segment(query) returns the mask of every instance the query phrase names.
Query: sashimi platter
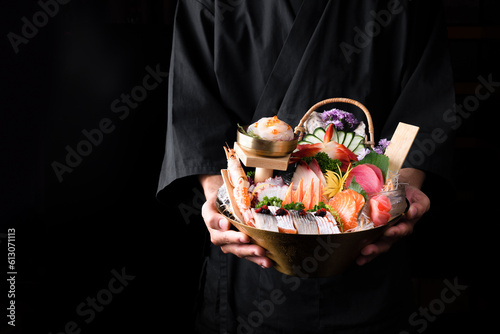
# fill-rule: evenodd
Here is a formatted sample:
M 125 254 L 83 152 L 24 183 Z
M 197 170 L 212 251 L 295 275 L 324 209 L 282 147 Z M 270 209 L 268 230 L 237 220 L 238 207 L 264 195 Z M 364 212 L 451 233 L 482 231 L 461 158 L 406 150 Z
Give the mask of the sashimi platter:
M 363 247 L 379 238 L 388 227 L 396 223 L 404 214 L 407 209 L 405 186 L 399 179 L 399 171 L 418 131 L 417 127 L 400 122 L 391 140 L 382 139 L 375 143 L 373 139 L 373 125 L 370 114 L 364 105 L 354 100 L 343 98 L 332 98 L 320 102 L 311 107 L 294 129 L 276 116 L 263 118 L 248 126 L 237 126 L 237 140 L 232 148 L 226 145 L 224 149 L 227 159 L 227 168 L 221 171 L 225 184 L 219 189 L 216 204 L 220 212 L 240 231 L 250 236 L 253 242 L 267 250 L 276 270 L 288 275 L 307 277 L 322 277 L 335 275 L 344 271 L 351 265 Z M 368 125 L 356 118 L 354 114 L 340 109 L 316 111 L 321 107 L 333 103 L 353 104 L 364 112 Z

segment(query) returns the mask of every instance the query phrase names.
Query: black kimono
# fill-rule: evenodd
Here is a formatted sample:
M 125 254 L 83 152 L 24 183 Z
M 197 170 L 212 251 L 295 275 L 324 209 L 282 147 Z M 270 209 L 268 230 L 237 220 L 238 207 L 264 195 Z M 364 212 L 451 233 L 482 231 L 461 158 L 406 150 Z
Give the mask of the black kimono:
M 362 102 L 374 117 L 375 139 L 390 138 L 399 121 L 417 125 L 420 131 L 406 162 L 406 167 L 418 168 L 430 173 L 445 175 L 450 129 L 455 120 L 453 82 L 446 45 L 446 33 L 443 22 L 441 1 L 428 0 L 225 0 L 180 0 L 177 8 L 169 75 L 168 116 L 166 151 L 159 183 L 159 197 L 168 196 L 166 189 L 181 185 L 187 177 L 199 174 L 219 174 L 226 162 L 222 146 L 235 140 L 236 124 L 249 124 L 262 117 L 276 115 L 293 127 L 314 103 L 332 97 L 346 97 Z M 216 247 L 212 247 L 204 272 L 203 300 L 199 312 L 200 327 L 206 331 L 236 333 L 398 333 L 408 327 L 409 303 L 411 292 L 403 242 L 399 242 L 390 251 L 362 267 L 354 267 L 344 274 L 330 278 L 314 279 L 290 277 L 223 253 Z M 334 106 L 357 113 L 348 106 Z

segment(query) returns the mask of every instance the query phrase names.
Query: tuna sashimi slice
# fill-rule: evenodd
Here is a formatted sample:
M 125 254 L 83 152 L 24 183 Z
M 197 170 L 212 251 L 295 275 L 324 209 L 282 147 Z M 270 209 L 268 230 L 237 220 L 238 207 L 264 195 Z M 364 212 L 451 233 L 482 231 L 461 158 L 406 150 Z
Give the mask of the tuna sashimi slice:
M 350 172 L 346 180 L 346 187 L 348 187 L 352 181 L 353 177 L 355 177 L 355 181 L 362 187 L 364 191 L 368 193 L 372 193 L 379 192 L 383 188 L 384 184 L 382 173 L 379 168 L 373 165 L 366 164 L 362 164 L 353 168 Z
M 389 212 L 390 212 L 391 208 L 391 203 L 388 197 L 384 195 L 377 195 L 369 199 L 368 203 L 370 211 L 370 218 L 374 224 L 375 227 L 385 225 L 389 220 L 391 216 Z

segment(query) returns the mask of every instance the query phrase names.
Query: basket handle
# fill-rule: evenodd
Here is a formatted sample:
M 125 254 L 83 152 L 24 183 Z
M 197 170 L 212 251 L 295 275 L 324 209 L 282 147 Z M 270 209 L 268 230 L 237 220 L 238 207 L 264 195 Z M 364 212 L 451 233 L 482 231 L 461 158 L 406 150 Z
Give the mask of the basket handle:
M 346 103 L 354 105 L 359 108 L 363 111 L 366 117 L 368 123 L 368 127 L 369 137 L 365 135 L 365 144 L 369 145 L 373 148 L 375 144 L 374 139 L 374 135 L 373 122 L 370 113 L 366 107 L 358 101 L 347 98 L 342 98 L 332 98 L 326 99 L 317 103 L 309 109 L 306 113 L 302 118 L 299 123 L 295 128 L 295 134 L 299 134 L 299 140 L 301 140 L 305 132 L 304 124 L 311 114 L 317 109 L 327 104 L 334 103 Z

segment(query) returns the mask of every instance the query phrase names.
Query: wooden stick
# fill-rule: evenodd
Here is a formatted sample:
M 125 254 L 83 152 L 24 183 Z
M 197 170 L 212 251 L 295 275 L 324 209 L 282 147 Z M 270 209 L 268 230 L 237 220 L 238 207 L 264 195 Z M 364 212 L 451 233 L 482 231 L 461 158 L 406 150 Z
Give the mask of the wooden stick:
M 400 122 L 397 127 L 390 142 L 390 143 L 385 152 L 385 155 L 389 157 L 389 172 L 397 173 L 403 164 L 409 151 L 416 136 L 419 130 L 419 127 Z

